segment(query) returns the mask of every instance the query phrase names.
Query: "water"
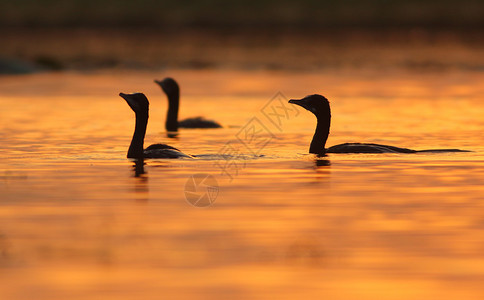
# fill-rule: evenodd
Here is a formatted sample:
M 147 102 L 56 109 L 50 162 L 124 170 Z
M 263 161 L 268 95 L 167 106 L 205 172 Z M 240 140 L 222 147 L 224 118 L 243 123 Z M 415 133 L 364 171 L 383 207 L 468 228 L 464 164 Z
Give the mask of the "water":
M 329 72 L 323 73 L 247 71 L 130 72 L 58 73 L 3 77 L 0 86 L 1 121 L 0 142 L 0 293 L 2 299 L 227 299 L 293 299 L 301 297 L 339 299 L 481 299 L 484 295 L 481 287 L 484 279 L 483 230 L 484 159 L 482 142 L 483 114 L 483 74 L 478 72 L 428 73 Z M 308 112 L 287 105 L 287 115 L 273 123 L 266 113 L 287 98 L 299 98 L 318 91 L 330 99 L 333 112 L 332 130 L 327 146 L 343 142 L 375 142 L 416 149 L 457 148 L 474 151 L 467 153 L 377 154 L 333 154 L 319 160 L 307 154 L 316 119 Z M 152 103 L 145 145 L 161 141 L 200 157 L 193 160 L 146 160 L 143 175 L 136 177 L 132 161 L 125 159 L 134 124 L 134 114 L 117 94 L 121 92 L 144 91 Z M 181 118 L 202 115 L 219 121 L 226 128 L 211 130 L 181 130 L 177 139 L 167 139 L 164 129 L 166 99 L 152 80 L 168 75 L 177 78 L 182 86 Z M 187 180 L 196 173 L 212 175 L 218 182 L 218 195 L 211 207 L 194 207 L 184 199 Z M 254 143 L 245 132 L 253 125 L 265 131 Z

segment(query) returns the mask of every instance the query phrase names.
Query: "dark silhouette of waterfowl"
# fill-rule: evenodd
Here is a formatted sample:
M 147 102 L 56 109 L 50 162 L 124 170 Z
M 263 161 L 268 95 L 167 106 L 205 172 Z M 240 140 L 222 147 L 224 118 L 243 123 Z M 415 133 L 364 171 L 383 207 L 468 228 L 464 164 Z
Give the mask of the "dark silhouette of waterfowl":
M 139 159 L 142 158 L 179 158 L 183 157 L 190 158 L 192 157 L 183 153 L 176 148 L 165 144 L 155 144 L 151 145 L 145 149 L 143 147 L 149 115 L 149 102 L 145 95 L 141 93 L 126 94 L 120 93 L 119 95 L 124 99 L 135 113 L 136 121 L 135 129 L 131 143 L 128 150 L 127 157 Z
M 155 80 L 154 82 L 158 84 L 167 96 L 169 105 L 168 108 L 165 126 L 166 130 L 170 132 L 178 131 L 178 128 L 221 128 L 222 126 L 216 122 L 211 120 L 204 119 L 203 117 L 198 117 L 190 118 L 179 121 L 178 120 L 179 103 L 180 91 L 179 86 L 175 80 L 171 78 L 166 78 L 161 81 Z
M 317 119 L 317 123 L 316 130 L 310 145 L 309 153 L 323 155 L 326 153 L 409 153 L 432 152 L 468 152 L 470 151 L 455 149 L 442 149 L 420 150 L 416 150 L 385 145 L 369 143 L 346 143 L 333 146 L 326 149 L 325 146 L 330 131 L 331 113 L 329 101 L 323 96 L 316 94 L 310 95 L 298 100 L 294 99 L 289 100 L 289 103 L 298 105 L 313 113 Z

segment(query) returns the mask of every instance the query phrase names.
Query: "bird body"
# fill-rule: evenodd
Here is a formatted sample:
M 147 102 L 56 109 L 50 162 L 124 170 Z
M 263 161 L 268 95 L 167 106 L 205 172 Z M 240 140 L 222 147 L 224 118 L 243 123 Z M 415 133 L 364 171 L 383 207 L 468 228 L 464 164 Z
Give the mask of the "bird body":
M 155 144 L 151 145 L 145 149 L 143 149 L 144 140 L 146 132 L 149 114 L 149 102 L 145 95 L 141 93 L 126 94 L 120 93 L 119 95 L 124 99 L 135 113 L 136 120 L 134 133 L 128 150 L 127 157 L 136 159 L 145 158 L 191 158 L 191 156 L 183 153 L 176 148 L 165 144 Z
M 377 144 L 369 143 L 345 143 L 343 144 L 335 145 L 330 147 L 326 149 L 326 153 L 415 153 L 419 151 L 406 148 L 402 148 L 393 146 Z
M 178 128 L 221 128 L 222 126 L 215 121 L 209 120 L 199 116 L 178 121 L 179 102 L 180 94 L 180 89 L 178 83 L 174 79 L 170 78 L 166 78 L 160 81 L 156 80 L 155 79 L 155 83 L 159 85 L 168 98 L 168 105 L 169 103 L 165 125 L 166 130 L 170 132 L 174 132 L 178 131 Z
M 325 145 L 329 135 L 331 120 L 331 113 L 329 101 L 323 96 L 316 94 L 305 97 L 301 99 L 292 99 L 288 101 L 290 103 L 298 105 L 313 113 L 317 119 L 317 124 L 314 136 L 311 142 L 309 152 L 318 155 L 324 155 L 327 153 L 409 153 L 432 152 L 469 152 L 469 151 L 457 149 L 440 149 L 418 150 L 371 143 L 346 143 L 333 146 L 326 149 Z

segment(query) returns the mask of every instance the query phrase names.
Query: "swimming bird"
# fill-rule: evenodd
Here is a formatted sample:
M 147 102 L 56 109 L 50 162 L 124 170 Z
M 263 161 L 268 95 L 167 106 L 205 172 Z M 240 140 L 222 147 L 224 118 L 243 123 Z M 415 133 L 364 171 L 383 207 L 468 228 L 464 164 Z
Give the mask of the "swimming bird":
M 183 157 L 190 158 L 192 157 L 183 153 L 176 148 L 165 144 L 155 144 L 151 145 L 144 150 L 143 147 L 149 115 L 149 101 L 143 93 L 136 93 L 130 94 L 120 93 L 119 96 L 126 100 L 128 104 L 135 113 L 136 120 L 135 129 L 131 143 L 128 150 L 127 157 L 132 158 L 179 158 Z
M 155 80 L 154 82 L 158 84 L 167 96 L 169 105 L 168 108 L 165 126 L 166 130 L 170 132 L 178 131 L 178 128 L 221 128 L 222 126 L 216 122 L 211 120 L 204 119 L 203 117 L 198 117 L 190 118 L 179 121 L 178 120 L 179 101 L 180 91 L 178 83 L 172 78 L 167 77 L 161 81 Z
M 333 146 L 326 149 L 325 146 L 330 131 L 331 113 L 329 101 L 323 95 L 313 94 L 300 99 L 292 99 L 288 101 L 290 103 L 298 105 L 313 113 L 317 119 L 317 123 L 316 130 L 310 145 L 309 153 L 323 155 L 326 153 L 406 153 L 429 152 L 468 152 L 470 151 L 455 149 L 442 149 L 420 150 L 416 150 L 385 145 L 369 143 L 346 143 Z

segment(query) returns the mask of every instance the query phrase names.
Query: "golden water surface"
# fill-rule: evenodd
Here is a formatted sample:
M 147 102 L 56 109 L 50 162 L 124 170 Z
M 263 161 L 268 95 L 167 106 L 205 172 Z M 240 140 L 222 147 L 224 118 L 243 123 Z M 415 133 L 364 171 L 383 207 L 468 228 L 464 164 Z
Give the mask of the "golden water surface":
M 1 77 L 0 86 L 0 299 L 438 299 L 482 299 L 484 295 L 484 150 L 482 133 L 484 126 L 484 76 L 482 72 L 424 73 L 299 73 L 260 71 L 175 71 L 152 72 L 51 73 Z M 474 151 L 463 153 L 381 154 L 331 154 L 319 160 L 307 153 L 316 122 L 313 114 L 284 103 L 316 92 L 329 97 L 332 107 L 332 130 L 327 146 L 345 142 L 372 142 L 416 149 L 456 148 Z M 134 114 L 118 93 L 144 91 L 152 103 L 145 145 L 162 141 L 198 157 L 193 160 L 145 160 L 144 173 L 135 177 L 133 162 L 125 158 L 134 125 Z M 224 129 L 181 130 L 177 138 L 167 138 L 164 128 L 166 98 L 152 80 L 170 75 L 178 79 L 182 87 L 181 118 L 202 115 L 224 124 Z M 217 180 L 219 189 L 214 204 L 203 208 L 191 205 L 185 198 L 186 182 L 195 174 L 210 174 Z

